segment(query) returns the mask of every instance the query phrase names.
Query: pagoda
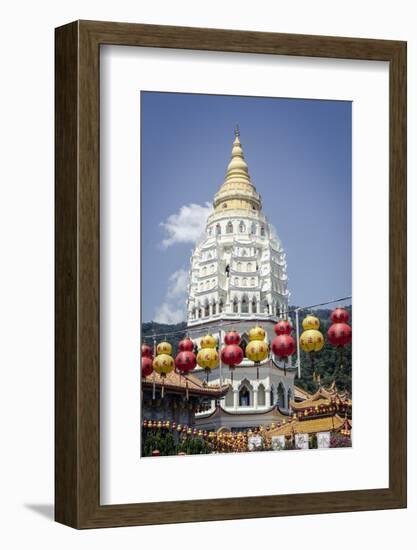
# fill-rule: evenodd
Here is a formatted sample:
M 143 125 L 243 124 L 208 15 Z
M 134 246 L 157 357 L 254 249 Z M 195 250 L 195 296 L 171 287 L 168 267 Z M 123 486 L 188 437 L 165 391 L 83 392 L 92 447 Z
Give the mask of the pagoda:
M 237 127 L 232 148 L 231 157 L 223 184 L 214 196 L 213 211 L 207 219 L 205 236 L 196 246 L 191 258 L 187 306 L 188 333 L 197 345 L 201 337 L 210 332 L 217 337 L 221 347 L 226 332 L 233 329 L 241 335 L 241 345 L 244 350 L 248 342 L 248 331 L 257 324 L 266 331 L 266 339 L 269 346 L 274 337 L 274 326 L 280 318 L 287 318 L 289 297 L 286 256 L 284 249 L 276 232 L 262 211 L 262 200 L 251 180 Z M 233 379 L 227 366 L 221 364 L 210 372 L 209 384 L 222 385 L 229 382 L 230 388 L 226 396 L 219 401 L 213 400 L 211 411 L 196 415 L 197 423 L 209 429 L 214 426 L 238 429 L 276 421 L 278 408 L 280 413 L 289 414 L 291 401 L 294 397 L 294 369 L 290 361 L 286 366 L 273 356 L 261 363 L 258 373 L 252 362 L 246 359 L 235 368 Z M 203 377 L 202 371 L 196 370 L 195 375 Z

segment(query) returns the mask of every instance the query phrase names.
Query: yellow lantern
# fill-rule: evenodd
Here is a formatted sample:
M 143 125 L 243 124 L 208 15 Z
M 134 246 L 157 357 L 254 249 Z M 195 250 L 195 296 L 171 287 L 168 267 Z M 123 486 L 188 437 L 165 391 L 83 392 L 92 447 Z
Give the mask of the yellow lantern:
M 154 371 L 160 375 L 162 379 L 161 397 L 164 398 L 164 386 L 166 375 L 170 373 L 174 368 L 174 360 L 171 355 L 172 351 L 172 346 L 167 342 L 161 342 L 157 347 L 157 354 L 153 361 L 153 367 Z
M 302 326 L 304 330 L 306 330 L 313 329 L 318 330 L 320 326 L 320 322 L 318 318 L 312 315 L 307 315 L 302 322 Z
M 165 341 L 164 341 L 162 342 L 161 342 L 157 345 L 156 350 L 157 355 L 164 354 L 168 355 L 172 355 L 172 347 L 170 343 Z
M 310 353 L 311 361 L 313 369 L 313 379 L 317 381 L 317 376 L 316 372 L 314 368 L 314 353 L 319 351 L 323 348 L 324 344 L 324 338 L 321 332 L 318 330 L 320 326 L 320 322 L 318 318 L 312 315 L 308 315 L 303 321 L 302 324 L 304 331 L 301 335 L 300 340 L 300 346 L 303 351 Z
M 257 379 L 259 379 L 259 363 L 268 357 L 269 351 L 268 345 L 265 341 L 265 332 L 263 328 L 259 326 L 256 326 L 249 331 L 249 337 L 250 341 L 246 347 L 245 352 L 247 358 L 254 362 L 257 369 Z
M 201 338 L 200 344 L 201 348 L 196 357 L 197 364 L 201 367 L 205 369 L 207 377 L 207 382 L 208 384 L 209 374 L 210 370 L 216 368 L 219 363 L 219 357 L 218 353 L 215 348 L 216 348 L 217 341 L 212 335 L 208 334 Z
M 306 352 L 318 352 L 323 348 L 324 344 L 324 337 L 320 331 L 313 329 L 308 329 L 303 332 L 300 338 L 300 345 L 302 350 Z
M 254 362 L 258 363 L 265 359 L 268 355 L 268 345 L 263 341 L 257 340 L 253 340 L 248 343 L 245 350 L 247 358 L 248 358 Z
M 208 335 L 203 336 L 200 341 L 200 347 L 203 349 L 212 348 L 216 348 L 217 342 L 216 338 L 210 334 L 206 334 Z
M 249 340 L 252 341 L 261 340 L 265 340 L 265 331 L 262 327 L 258 326 L 257 326 L 250 329 L 249 334 Z

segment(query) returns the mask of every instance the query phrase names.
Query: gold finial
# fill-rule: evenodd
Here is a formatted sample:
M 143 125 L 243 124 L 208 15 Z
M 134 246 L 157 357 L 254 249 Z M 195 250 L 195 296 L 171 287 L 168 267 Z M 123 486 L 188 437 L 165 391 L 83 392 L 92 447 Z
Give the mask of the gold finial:
M 240 133 L 239 126 L 240 125 L 236 124 L 235 132 L 235 136 L 238 137 L 240 137 Z

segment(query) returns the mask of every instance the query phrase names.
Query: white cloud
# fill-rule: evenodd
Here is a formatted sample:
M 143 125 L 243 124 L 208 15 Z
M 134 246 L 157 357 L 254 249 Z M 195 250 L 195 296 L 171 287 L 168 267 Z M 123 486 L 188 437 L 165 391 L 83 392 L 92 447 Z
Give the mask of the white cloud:
M 167 295 L 171 298 L 185 297 L 186 292 L 188 283 L 188 272 L 184 269 L 180 269 L 172 274 L 169 278 L 169 284 L 168 291 Z
M 155 316 L 155 322 L 165 324 L 176 324 L 184 321 L 184 311 L 180 308 L 176 308 L 169 303 L 165 303 L 157 308 Z
M 161 244 L 162 248 L 167 248 L 175 244 L 188 242 L 195 243 L 204 235 L 207 218 L 212 210 L 212 206 L 208 201 L 204 205 L 200 205 L 192 203 L 181 207 L 178 213 L 172 214 L 164 221 L 159 224 L 168 236 L 162 240 Z
M 156 322 L 167 324 L 175 324 L 185 320 L 186 318 L 186 297 L 188 282 L 188 272 L 184 269 L 179 269 L 169 277 L 168 287 L 164 301 L 156 310 L 155 317 Z

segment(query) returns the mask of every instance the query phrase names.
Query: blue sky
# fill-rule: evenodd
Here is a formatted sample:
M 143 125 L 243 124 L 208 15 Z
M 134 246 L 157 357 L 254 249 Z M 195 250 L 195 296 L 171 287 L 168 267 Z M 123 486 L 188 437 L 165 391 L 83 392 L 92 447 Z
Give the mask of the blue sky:
M 143 321 L 175 322 L 184 319 L 184 304 L 190 255 L 201 232 L 214 195 L 223 182 L 232 147 L 235 126 L 239 123 L 240 137 L 252 182 L 262 196 L 264 212 L 277 231 L 287 254 L 289 284 L 291 305 L 306 306 L 351 295 L 351 102 L 141 92 L 142 299 L 142 317 Z

